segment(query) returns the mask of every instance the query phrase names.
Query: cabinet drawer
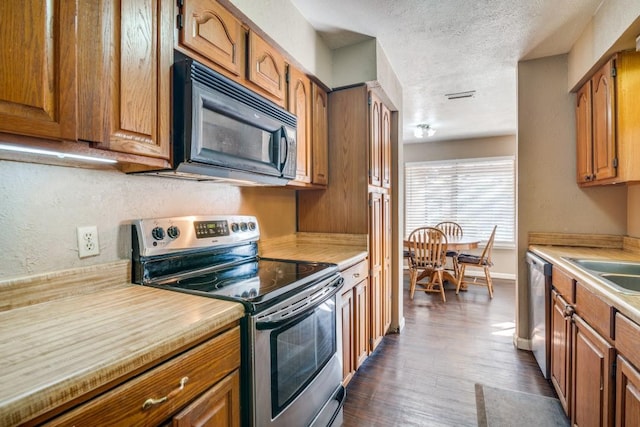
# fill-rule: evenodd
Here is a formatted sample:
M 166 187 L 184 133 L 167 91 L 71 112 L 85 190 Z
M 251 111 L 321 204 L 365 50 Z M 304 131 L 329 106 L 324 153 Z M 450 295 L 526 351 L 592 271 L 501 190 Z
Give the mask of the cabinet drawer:
M 148 371 L 53 420 L 46 425 L 74 425 L 78 426 L 101 425 L 158 425 L 192 401 L 214 384 L 239 367 L 240 363 L 240 328 L 236 327 L 213 339 Z M 148 399 L 161 399 L 165 397 L 164 401 L 145 408 L 142 407 Z M 181 390 L 180 386 L 181 379 L 188 378 Z
M 613 308 L 590 291 L 584 287 L 581 283 L 577 282 L 575 292 L 576 295 L 575 300 L 576 312 L 594 329 L 609 339 L 613 339 Z
M 356 284 L 368 277 L 368 264 L 366 259 L 342 271 L 341 273 L 344 279 L 343 291 L 350 289 Z
M 637 368 L 640 368 L 640 326 L 623 315 L 619 313 L 616 313 L 615 318 L 615 346 L 618 352 Z
M 552 284 L 554 288 L 558 291 L 567 302 L 572 304 L 575 303 L 575 299 L 574 282 L 573 278 L 568 275 L 563 271 L 559 269 L 554 266 L 552 270 Z

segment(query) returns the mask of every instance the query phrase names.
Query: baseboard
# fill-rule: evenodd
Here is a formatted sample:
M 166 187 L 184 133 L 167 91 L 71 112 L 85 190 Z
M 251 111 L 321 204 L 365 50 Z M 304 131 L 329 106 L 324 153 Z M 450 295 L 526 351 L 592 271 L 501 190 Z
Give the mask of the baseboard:
M 519 337 L 515 334 L 513 336 L 513 343 L 515 347 L 522 350 L 526 350 L 531 351 L 532 349 L 531 341 L 532 340 Z

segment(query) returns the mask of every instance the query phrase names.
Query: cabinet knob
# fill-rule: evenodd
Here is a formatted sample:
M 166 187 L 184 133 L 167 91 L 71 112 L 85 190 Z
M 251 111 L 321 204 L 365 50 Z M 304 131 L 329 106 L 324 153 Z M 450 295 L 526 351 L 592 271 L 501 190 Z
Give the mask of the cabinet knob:
M 566 305 L 564 309 L 563 315 L 565 319 L 569 319 L 573 316 L 575 312 L 575 308 L 573 306 L 569 305 Z

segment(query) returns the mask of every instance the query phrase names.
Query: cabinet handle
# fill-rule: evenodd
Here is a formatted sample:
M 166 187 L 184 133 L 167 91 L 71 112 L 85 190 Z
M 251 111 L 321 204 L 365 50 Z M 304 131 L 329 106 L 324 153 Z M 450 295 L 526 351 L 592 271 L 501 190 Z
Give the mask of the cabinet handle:
M 575 308 L 572 306 L 569 305 L 565 306 L 564 312 L 563 314 L 565 319 L 570 319 L 573 315 L 575 312 Z
M 161 398 L 157 399 L 153 398 L 149 398 L 143 403 L 142 408 L 144 411 L 154 406 L 164 402 L 172 398 L 182 390 L 187 382 L 189 378 L 184 376 L 180 381 L 179 387 L 173 390 L 167 395 Z
M 358 278 L 360 277 L 360 273 L 355 273 L 351 276 L 354 278 Z

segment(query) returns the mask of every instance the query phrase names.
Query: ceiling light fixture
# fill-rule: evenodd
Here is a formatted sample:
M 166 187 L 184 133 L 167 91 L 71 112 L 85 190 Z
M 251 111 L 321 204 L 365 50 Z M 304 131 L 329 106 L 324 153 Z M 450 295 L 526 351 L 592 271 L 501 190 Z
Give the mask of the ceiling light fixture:
M 475 90 L 471 90 L 471 91 L 460 92 L 454 93 L 445 94 L 445 95 L 449 100 L 465 98 L 470 98 L 475 96 Z
M 429 125 L 427 124 L 418 124 L 415 129 L 414 132 L 414 136 L 417 138 L 422 138 L 426 132 L 427 137 L 429 137 L 433 136 L 436 132 L 436 130 Z

